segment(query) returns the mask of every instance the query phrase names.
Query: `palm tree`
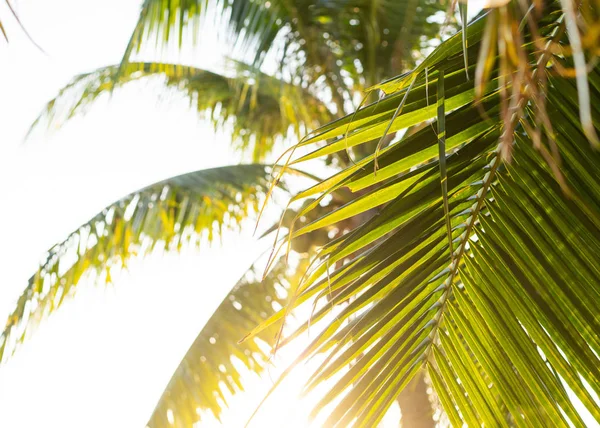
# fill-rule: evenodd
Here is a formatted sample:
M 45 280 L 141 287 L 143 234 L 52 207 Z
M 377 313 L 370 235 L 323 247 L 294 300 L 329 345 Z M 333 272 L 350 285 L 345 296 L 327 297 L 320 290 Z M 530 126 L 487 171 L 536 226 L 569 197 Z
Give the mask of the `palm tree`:
M 277 325 L 290 311 L 306 302 L 326 301 L 301 327 L 282 338 L 278 335 L 271 344 L 285 344 L 322 319 L 328 324 L 296 360 L 296 364 L 319 353 L 327 356 L 307 382 L 307 391 L 327 382 L 332 386 L 312 414 L 328 409 L 328 426 L 376 426 L 386 410 L 410 382 L 426 372 L 453 426 L 584 426 L 600 419 L 599 321 L 596 314 L 600 303 L 600 176 L 597 132 L 600 97 L 600 70 L 595 64 L 599 12 L 597 3 L 564 1 L 507 2 L 480 15 L 418 63 L 405 59 L 406 72 L 368 88 L 373 102 L 310 133 L 297 144 L 276 178 L 309 160 L 324 159 L 340 169 L 292 197 L 291 203 L 305 201 L 300 209 L 282 218 L 290 241 L 325 230 L 341 232 L 320 247 L 283 311 L 276 312 L 247 335 L 242 346 Z M 331 116 L 351 108 L 355 92 L 376 81 L 387 77 L 390 69 L 370 65 L 392 60 L 394 51 L 381 56 L 369 49 L 356 55 L 365 76 L 347 72 L 352 55 L 327 63 L 315 39 L 316 29 L 345 21 L 346 13 L 361 14 L 357 21 L 327 32 L 334 59 L 341 39 L 366 33 L 361 41 L 378 40 L 371 30 L 392 14 L 365 13 L 376 2 L 323 1 L 305 9 L 286 2 L 230 2 L 232 30 L 256 49 L 255 61 L 262 62 L 272 41 L 289 33 L 300 39 L 282 45 L 287 49 L 302 51 L 302 77 L 314 77 L 315 86 L 298 84 L 316 97 L 328 88 L 331 98 L 323 100 Z M 111 82 L 126 78 L 130 55 L 149 37 L 185 39 L 185 31 L 173 12 L 185 6 L 195 13 L 176 15 L 202 17 L 200 3 L 181 2 L 166 14 L 163 2 L 147 2 L 122 64 L 114 71 Z M 166 408 L 178 413 L 174 423 L 184 427 L 194 420 L 173 397 Z M 271 258 L 271 273 L 277 276 L 279 255 L 276 250 Z M 294 16 L 282 36 L 282 11 Z M 404 22 L 397 34 L 421 33 Z M 95 92 L 83 90 L 80 100 Z M 397 9 L 409 11 L 410 1 Z M 192 389 L 181 388 L 180 398 Z M 323 208 L 328 199 L 337 203 Z M 335 310 L 333 322 L 326 319 Z
M 93 271 L 96 277 L 110 281 L 110 271 L 125 266 L 130 255 L 147 253 L 157 246 L 173 250 L 209 238 L 225 226 L 237 226 L 251 211 L 257 211 L 258 201 L 272 190 L 265 184 L 271 169 L 262 164 L 276 144 L 292 134 L 299 138 L 306 132 L 352 111 L 364 88 L 413 67 L 432 37 L 439 32 L 439 24 L 427 18 L 446 9 L 436 1 L 376 4 L 369 1 L 281 2 L 253 2 L 245 1 L 219 2 L 215 5 L 197 1 L 174 2 L 144 1 L 137 24 L 121 63 L 76 76 L 46 107 L 34 125 L 56 128 L 74 116 L 85 112 L 98 97 L 135 80 L 159 79 L 166 89 L 183 93 L 202 117 L 209 120 L 215 128 L 230 130 L 233 147 L 248 155 L 253 163 L 194 172 L 162 181 L 130 194 L 111 205 L 49 250 L 46 260 L 29 282 L 8 321 L 2 336 L 0 355 L 8 356 L 44 316 L 58 308 L 66 297 L 73 295 L 81 278 Z M 316 246 L 326 244 L 328 232 L 341 233 L 348 226 L 343 223 L 293 240 L 292 249 L 301 255 L 302 262 L 294 267 L 280 263 L 258 284 L 254 265 L 232 290 L 193 343 L 157 405 L 148 425 L 168 426 L 167 409 L 177 425 L 188 426 L 200 418 L 196 409 L 210 410 L 217 418 L 222 410 L 216 396 L 225 401 L 219 382 L 223 381 L 231 391 L 241 384 L 240 374 L 230 361 L 232 355 L 242 360 L 249 368 L 259 371 L 268 358 L 252 339 L 238 346 L 237 342 L 244 333 L 275 313 L 273 302 L 284 303 L 276 289 L 292 284 Z M 201 34 L 198 28 L 212 18 L 220 21 L 237 57 L 216 71 L 161 60 L 139 61 L 133 57 L 154 41 L 168 51 Z M 331 212 L 354 197 L 346 192 L 336 192 L 322 210 Z M 278 329 L 261 333 L 259 338 L 273 348 Z M 345 154 L 326 160 L 338 166 L 350 166 L 351 160 Z M 428 395 L 424 391 L 411 407 L 429 407 Z M 267 74 L 268 65 L 277 64 L 277 71 Z M 355 150 L 352 157 L 364 157 L 367 152 Z M 293 211 L 287 210 L 287 220 L 294 219 Z M 414 392 L 403 399 L 418 397 Z

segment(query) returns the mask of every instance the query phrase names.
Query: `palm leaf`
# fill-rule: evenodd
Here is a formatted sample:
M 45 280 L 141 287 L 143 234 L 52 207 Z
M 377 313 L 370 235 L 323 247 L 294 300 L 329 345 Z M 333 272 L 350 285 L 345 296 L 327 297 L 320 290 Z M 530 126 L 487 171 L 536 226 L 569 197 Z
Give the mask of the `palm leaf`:
M 251 149 L 255 161 L 262 159 L 271 149 L 276 141 L 286 136 L 291 127 L 298 135 L 320 123 L 324 123 L 332 117 L 323 103 L 306 89 L 286 83 L 271 76 L 238 64 L 233 78 L 201 69 L 174 64 L 154 63 L 130 63 L 121 71 L 118 65 L 103 68 L 77 76 L 49 102 L 32 127 L 40 126 L 44 122 L 48 128 L 58 128 L 75 115 L 86 113 L 91 105 L 101 96 L 133 81 L 144 80 L 154 77 L 161 78 L 165 87 L 181 93 L 189 99 L 190 105 L 198 111 L 200 115 L 210 120 L 215 128 L 221 128 L 231 122 L 233 129 L 232 139 L 240 149 Z
M 84 274 L 94 272 L 100 279 L 110 282 L 110 270 L 125 267 L 131 256 L 147 254 L 157 248 L 178 250 L 184 245 L 198 245 L 202 239 L 210 240 L 224 228 L 238 226 L 252 211 L 256 212 L 261 198 L 269 189 L 269 168 L 259 164 L 248 164 L 206 169 L 174 177 L 154 184 L 132 193 L 111 204 L 94 217 L 71 233 L 68 238 L 50 249 L 44 262 L 30 279 L 27 287 L 16 303 L 16 307 L 9 317 L 1 337 L 0 358 L 7 355 L 18 343 L 23 341 L 33 326 L 60 306 L 66 297 L 74 293 Z
M 243 388 L 243 372 L 236 367 L 234 360 L 243 363 L 246 368 L 256 373 L 260 373 L 268 362 L 269 356 L 265 349 L 274 346 L 275 330 L 266 329 L 257 339 L 237 344 L 244 332 L 274 313 L 276 305 L 284 305 L 290 282 L 294 275 L 290 273 L 286 262 L 281 259 L 262 281 L 262 270 L 253 265 L 226 297 L 203 328 L 193 343 L 175 372 L 157 404 L 148 424 L 150 428 L 161 427 L 189 427 L 201 420 L 202 413 L 209 410 L 219 419 L 222 409 L 222 402 L 227 404 L 223 389 L 233 393 Z
M 315 267 L 298 286 L 293 305 L 333 292 L 331 301 L 311 317 L 312 324 L 336 309 L 336 317 L 298 358 L 296 364 L 321 352 L 328 356 L 306 384 L 309 391 L 337 376 L 336 381 L 314 410 L 313 415 L 334 406 L 325 424 L 333 426 L 376 426 L 386 409 L 420 369 L 426 366 L 453 426 L 586 426 L 570 396 L 574 395 L 600 423 L 600 407 L 593 397 L 600 393 L 598 316 L 600 273 L 597 256 L 600 242 L 600 159 L 589 140 L 589 130 L 579 122 L 580 84 L 556 69 L 571 59 L 533 50 L 531 39 L 514 53 L 534 71 L 528 96 L 519 96 L 523 82 L 516 81 L 505 58 L 496 56 L 488 62 L 487 81 L 472 82 L 477 59 L 486 41 L 487 15 L 471 23 L 464 38 L 459 32 L 438 48 L 412 72 L 376 86 L 386 97 L 316 131 L 298 145 L 315 149 L 292 163 L 329 155 L 437 117 L 439 135 L 429 125 L 370 156 L 298 194 L 293 200 L 316 197 L 299 215 L 309 213 L 326 196 L 343 187 L 361 195 L 351 202 L 298 228 L 290 237 L 300 236 L 376 208 L 379 214 L 323 247 Z M 544 43 L 565 52 L 567 40 L 562 33 L 563 11 L 556 2 L 547 5 L 534 27 Z M 590 104 L 595 114 L 592 122 L 596 130 L 600 127 L 595 106 L 600 105 L 600 70 L 597 66 L 588 74 Z M 492 12 L 488 25 L 502 25 L 517 6 L 510 4 Z M 263 323 L 249 337 L 283 317 L 284 310 Z M 439 85 L 437 116 L 435 95 L 429 95 L 428 83 Z M 295 337 L 307 329 L 308 321 L 289 337 Z M 340 267 L 324 279 L 330 265 Z M 501 39 L 500 54 L 508 41 Z M 533 90 L 541 88 L 543 99 Z M 549 154 L 554 149 L 561 157 Z

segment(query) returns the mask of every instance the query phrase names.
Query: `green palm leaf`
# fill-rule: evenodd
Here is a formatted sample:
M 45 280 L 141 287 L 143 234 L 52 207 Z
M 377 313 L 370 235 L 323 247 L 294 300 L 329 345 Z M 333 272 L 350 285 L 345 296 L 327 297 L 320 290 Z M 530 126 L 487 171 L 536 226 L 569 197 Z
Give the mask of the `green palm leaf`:
M 160 77 L 166 88 L 175 90 L 187 97 L 191 106 L 212 123 L 215 128 L 221 128 L 230 122 L 233 128 L 232 138 L 238 148 L 245 150 L 250 149 L 255 161 L 263 159 L 277 140 L 285 137 L 291 127 L 298 136 L 318 124 L 331 119 L 331 114 L 322 102 L 306 89 L 286 83 L 271 76 L 238 64 L 233 77 L 229 77 L 202 69 L 174 64 L 154 63 L 130 63 L 121 71 L 118 65 L 107 67 L 77 76 L 50 101 L 34 124 L 33 128 L 44 123 L 49 128 L 57 128 L 76 115 L 86 113 L 90 107 L 101 95 L 111 93 L 114 89 L 135 81 Z
M 94 271 L 98 277 L 110 282 L 110 270 L 124 267 L 131 256 L 146 254 L 157 248 L 178 250 L 184 245 L 198 245 L 203 238 L 210 240 L 224 228 L 238 226 L 252 211 L 256 212 L 261 198 L 269 189 L 269 168 L 259 164 L 248 164 L 206 169 L 174 177 L 154 184 L 132 193 L 108 206 L 100 213 L 71 233 L 66 240 L 52 247 L 36 273 L 30 279 L 27 287 L 18 300 L 16 307 L 9 317 L 1 337 L 0 359 L 14 349 L 15 345 L 24 340 L 33 326 L 60 306 L 65 298 L 73 294 L 84 274 Z
M 555 70 L 571 59 L 533 51 L 533 43 L 525 43 L 516 54 L 534 69 L 530 90 L 542 87 L 543 103 L 535 91 L 522 98 L 518 81 L 509 79 L 506 58 L 494 56 L 486 72 L 490 80 L 473 79 L 478 54 L 486 51 L 486 26 L 504 25 L 502 13 L 514 13 L 511 4 L 471 23 L 464 38 L 460 33 L 446 41 L 412 72 L 376 86 L 386 97 L 312 133 L 298 145 L 315 149 L 292 163 L 318 158 L 372 141 L 393 132 L 437 118 L 437 132 L 429 125 L 304 191 L 292 199 L 317 198 L 298 215 L 307 214 L 334 190 L 346 188 L 361 195 L 342 207 L 296 229 L 290 236 L 298 237 L 376 208 L 378 214 L 322 248 L 316 266 L 299 285 L 292 305 L 333 294 L 333 298 L 310 318 L 312 324 L 335 310 L 336 316 L 298 358 L 299 362 L 321 352 L 328 356 L 308 381 L 306 390 L 338 378 L 316 407 L 313 416 L 332 404 L 333 409 L 325 423 L 329 426 L 376 426 L 385 411 L 416 373 L 425 366 L 454 426 L 586 426 L 569 395 L 574 394 L 600 423 L 600 407 L 593 397 L 600 393 L 598 318 L 600 273 L 597 254 L 600 242 L 600 156 L 590 143 L 588 126 L 579 122 L 581 84 Z M 555 3 L 550 3 L 535 25 L 544 42 L 564 47 L 568 41 L 562 32 L 563 10 Z M 598 130 L 600 68 L 593 68 L 588 77 L 594 128 Z M 282 318 L 283 310 L 257 328 L 254 333 Z M 308 322 L 291 335 L 291 339 L 306 330 Z M 430 83 L 438 86 L 438 96 L 427 89 Z M 340 266 L 332 273 L 327 273 L 330 266 Z M 549 154 L 553 149 L 561 158 Z

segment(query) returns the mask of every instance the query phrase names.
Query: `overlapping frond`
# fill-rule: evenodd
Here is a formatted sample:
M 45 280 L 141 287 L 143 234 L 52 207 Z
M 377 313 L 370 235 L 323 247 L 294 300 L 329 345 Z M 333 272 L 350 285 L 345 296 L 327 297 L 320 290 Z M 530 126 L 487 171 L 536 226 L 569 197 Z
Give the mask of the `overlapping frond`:
M 268 362 L 270 348 L 274 346 L 275 331 L 271 328 L 264 331 L 257 339 L 238 344 L 244 331 L 248 330 L 274 313 L 285 304 L 290 282 L 294 276 L 284 259 L 280 259 L 266 277 L 262 279 L 263 270 L 253 265 L 222 302 L 192 344 L 167 386 L 158 403 L 148 424 L 150 428 L 165 427 L 190 427 L 201 419 L 203 412 L 210 411 L 219 419 L 223 405 L 227 405 L 225 389 L 232 394 L 239 390 L 243 390 L 243 371 L 239 368 L 241 364 L 254 373 L 260 373 Z
M 259 164 L 249 164 L 206 169 L 174 177 L 154 184 L 130 194 L 108 206 L 100 213 L 71 233 L 67 239 L 51 248 L 37 272 L 30 279 L 27 287 L 18 300 L 14 311 L 10 314 L 0 340 L 0 360 L 14 349 L 15 345 L 24 340 L 31 328 L 43 318 L 60 306 L 64 299 L 74 293 L 84 273 L 93 273 L 103 281 L 110 282 L 110 270 L 125 267 L 131 256 L 147 254 L 156 248 L 177 249 L 184 245 L 198 245 L 203 238 L 210 240 L 224 228 L 235 227 L 252 212 L 256 212 L 261 198 L 269 188 L 269 168 Z
M 154 77 L 161 78 L 166 88 L 175 90 L 187 97 L 194 108 L 217 128 L 221 128 L 229 122 L 232 127 L 232 140 L 237 147 L 251 152 L 255 161 L 262 160 L 272 148 L 277 139 L 285 137 L 291 128 L 299 135 L 314 127 L 331 119 L 331 115 L 323 103 L 306 89 L 286 83 L 269 75 L 239 65 L 232 78 L 202 69 L 174 64 L 152 63 L 130 63 L 122 70 L 118 65 L 106 67 L 95 71 L 77 76 L 51 100 L 33 126 L 45 124 L 50 128 L 57 128 L 76 115 L 85 113 L 97 98 L 131 82 Z
M 324 247 L 314 268 L 299 285 L 292 305 L 333 296 L 309 321 L 315 324 L 336 308 L 336 318 L 311 343 L 297 361 L 322 353 L 328 356 L 306 384 L 309 391 L 334 377 L 338 378 L 313 413 L 334 406 L 325 423 L 329 426 L 376 426 L 392 402 L 418 371 L 426 367 L 453 426 L 586 426 L 571 397 L 576 397 L 600 423 L 598 355 L 600 276 L 597 257 L 600 240 L 600 154 L 595 149 L 588 124 L 580 121 L 579 109 L 591 106 L 593 128 L 599 130 L 600 68 L 593 68 L 587 77 L 589 106 L 582 105 L 582 85 L 563 70 L 572 63 L 568 42 L 575 36 L 564 33 L 565 12 L 560 3 L 552 2 L 542 10 L 526 11 L 522 22 L 533 21 L 517 37 L 519 5 L 511 3 L 468 25 L 466 37 L 459 33 L 440 46 L 412 72 L 376 86 L 385 98 L 314 132 L 299 144 L 315 149 L 291 164 L 322 157 L 384 137 L 386 133 L 425 123 L 421 129 L 298 194 L 293 200 L 313 197 L 315 201 L 304 208 L 306 214 L 335 189 L 347 188 L 360 196 L 340 208 L 296 229 L 291 236 L 300 236 L 376 208 L 379 213 Z M 281 319 L 284 310 L 261 325 L 255 333 Z M 310 325 L 308 321 L 287 340 L 303 332 Z M 595 9 L 585 1 L 582 8 Z
M 356 80 L 363 79 L 369 84 L 373 84 L 398 73 L 413 68 L 416 57 L 429 41 L 439 35 L 440 25 L 439 20 L 431 18 L 436 14 L 444 12 L 448 5 L 438 1 L 423 1 L 409 0 L 392 2 L 363 0 L 335 1 L 320 2 L 312 8 L 313 19 L 321 28 L 320 38 L 327 35 L 324 41 L 333 45 L 332 51 L 339 54 L 339 59 L 343 64 L 342 69 L 350 73 Z M 357 59 L 361 65 L 361 70 L 357 72 L 354 64 Z M 346 47 L 351 48 L 350 52 Z

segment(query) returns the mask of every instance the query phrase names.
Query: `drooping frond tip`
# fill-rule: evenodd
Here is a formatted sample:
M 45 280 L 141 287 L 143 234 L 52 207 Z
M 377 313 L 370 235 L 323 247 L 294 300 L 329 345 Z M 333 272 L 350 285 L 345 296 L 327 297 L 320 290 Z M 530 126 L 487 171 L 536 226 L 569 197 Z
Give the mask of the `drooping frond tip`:
M 238 63 L 232 77 L 202 69 L 176 64 L 131 62 L 122 70 L 117 64 L 77 76 L 50 101 L 32 126 L 31 131 L 44 125 L 47 129 L 58 129 L 75 116 L 85 114 L 98 98 L 134 81 L 147 81 L 151 79 L 161 79 L 167 88 L 184 95 L 194 109 L 217 129 L 231 128 L 234 147 L 251 152 L 254 161 L 262 161 L 271 150 L 276 142 L 286 137 L 291 129 L 297 137 L 315 125 L 331 119 L 331 114 L 321 101 L 307 89 L 299 87 Z
M 16 307 L 9 317 L 1 338 L 0 359 L 8 357 L 18 343 L 22 342 L 31 330 L 40 320 L 60 306 L 66 297 L 72 295 L 85 274 L 93 272 L 100 281 L 111 282 L 111 271 L 125 267 L 131 257 L 149 253 L 156 248 L 178 250 L 185 245 L 198 245 L 204 239 L 211 240 L 224 229 L 239 226 L 243 219 L 257 211 L 261 199 L 269 188 L 269 168 L 259 164 L 248 164 L 223 167 L 198 171 L 174 177 L 157 183 L 132 193 L 108 206 L 100 213 L 78 228 L 64 241 L 52 247 L 38 270 L 30 279 L 27 287 L 18 300 Z

